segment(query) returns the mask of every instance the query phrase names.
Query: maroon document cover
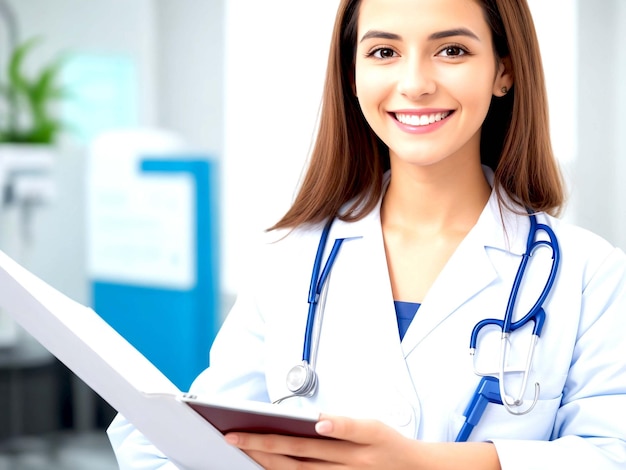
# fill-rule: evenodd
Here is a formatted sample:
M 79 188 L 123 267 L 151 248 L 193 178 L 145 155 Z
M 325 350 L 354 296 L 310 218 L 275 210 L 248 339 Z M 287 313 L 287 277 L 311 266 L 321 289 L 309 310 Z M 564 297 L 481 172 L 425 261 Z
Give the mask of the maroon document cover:
M 242 404 L 233 405 L 220 403 L 210 403 L 202 400 L 192 395 L 184 395 L 182 400 L 224 434 L 231 431 L 237 431 L 267 434 L 282 434 L 300 437 L 319 438 L 326 438 L 316 433 L 315 426 L 319 415 L 286 408 L 280 405 L 275 405 L 267 403 L 246 402 L 246 406 L 242 408 Z

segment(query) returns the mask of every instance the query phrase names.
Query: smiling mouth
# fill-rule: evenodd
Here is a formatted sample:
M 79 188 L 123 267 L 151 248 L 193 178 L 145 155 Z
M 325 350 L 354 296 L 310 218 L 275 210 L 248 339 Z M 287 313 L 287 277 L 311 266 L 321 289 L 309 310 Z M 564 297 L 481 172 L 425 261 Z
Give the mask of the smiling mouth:
M 418 115 L 414 114 L 392 113 L 396 120 L 403 124 L 413 126 L 427 126 L 439 121 L 445 119 L 452 114 L 452 111 L 448 111 L 444 112 L 441 112 L 429 114 Z

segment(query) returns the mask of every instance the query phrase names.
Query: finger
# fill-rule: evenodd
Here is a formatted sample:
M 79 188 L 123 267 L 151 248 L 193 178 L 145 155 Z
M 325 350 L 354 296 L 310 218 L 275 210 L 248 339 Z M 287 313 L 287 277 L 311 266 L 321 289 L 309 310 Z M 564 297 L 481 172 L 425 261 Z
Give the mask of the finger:
M 367 445 L 379 439 L 380 435 L 384 428 L 379 421 L 372 420 L 357 420 L 345 417 L 322 414 L 315 428 L 317 433 L 323 436 L 333 438 L 358 444 Z
M 325 456 L 336 454 L 336 452 L 332 452 L 332 445 L 339 445 L 340 442 L 321 439 L 303 438 L 279 435 L 242 433 L 230 433 L 225 436 L 226 441 L 244 451 L 248 452 L 258 451 L 270 454 L 282 455 L 315 460 L 325 460 Z
M 245 451 L 249 456 L 263 468 L 267 470 L 292 470 L 297 467 L 300 470 L 318 470 L 318 463 L 317 461 L 302 459 L 276 454 L 267 453 L 259 451 Z M 327 470 L 325 466 L 323 470 Z

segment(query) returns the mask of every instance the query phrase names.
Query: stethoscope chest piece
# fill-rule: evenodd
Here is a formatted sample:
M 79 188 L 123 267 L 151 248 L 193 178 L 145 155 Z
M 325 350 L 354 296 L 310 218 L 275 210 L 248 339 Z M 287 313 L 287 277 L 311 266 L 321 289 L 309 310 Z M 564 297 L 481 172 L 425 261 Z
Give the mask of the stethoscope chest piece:
M 304 396 L 309 397 L 313 395 L 317 388 L 317 375 L 313 368 L 309 365 L 307 361 L 302 361 L 302 363 L 291 368 L 287 375 L 287 380 L 286 380 L 288 389 L 294 394 L 298 396 Z

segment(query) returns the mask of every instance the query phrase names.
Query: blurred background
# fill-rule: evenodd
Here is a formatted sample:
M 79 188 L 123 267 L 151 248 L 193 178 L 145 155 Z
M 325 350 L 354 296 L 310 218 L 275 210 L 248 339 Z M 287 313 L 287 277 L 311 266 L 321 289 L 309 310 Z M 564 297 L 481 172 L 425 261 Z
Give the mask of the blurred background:
M 255 238 L 287 210 L 303 170 L 315 130 L 331 29 L 338 0 L 243 0 L 0 0 L 0 249 L 65 295 L 94 309 L 148 357 L 182 390 L 207 363 L 209 344 L 232 303 Z M 550 99 L 551 125 L 555 150 L 564 170 L 571 196 L 564 218 L 584 226 L 626 250 L 626 186 L 621 181 L 626 172 L 626 87 L 626 3 L 622 0 L 530 0 L 540 39 Z M 0 310 L 0 469 L 113 469 L 117 467 L 104 432 L 115 412 Z

